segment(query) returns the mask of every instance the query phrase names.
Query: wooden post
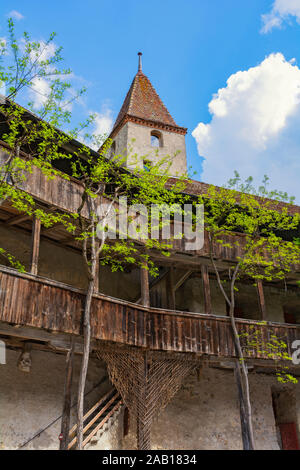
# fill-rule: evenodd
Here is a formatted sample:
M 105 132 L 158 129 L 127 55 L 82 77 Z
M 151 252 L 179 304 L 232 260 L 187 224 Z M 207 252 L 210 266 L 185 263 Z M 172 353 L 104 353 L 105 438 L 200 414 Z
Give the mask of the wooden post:
M 40 241 L 41 221 L 35 217 L 34 218 L 32 224 L 32 231 L 31 246 L 30 267 L 30 273 L 36 275 L 38 274 L 38 261 L 39 257 Z
M 209 275 L 207 266 L 202 265 L 201 268 L 202 279 L 202 283 L 204 299 L 204 306 L 205 314 L 211 314 L 212 312 L 211 299 L 210 286 L 209 279 Z
M 167 275 L 166 284 L 167 304 L 167 308 L 171 310 L 175 310 L 175 303 L 176 305 L 175 298 L 174 278 L 174 269 L 175 268 L 171 267 L 170 268 Z
M 257 280 L 257 287 L 258 299 L 261 317 L 262 320 L 265 321 L 267 317 L 266 312 L 266 307 L 264 294 L 262 280 Z
M 147 268 L 142 268 L 140 269 L 141 283 L 141 305 L 148 307 L 150 306 L 150 299 L 149 280 L 149 272 Z
M 61 431 L 60 450 L 67 450 L 69 441 L 70 419 L 71 404 L 72 392 L 71 394 L 72 388 L 73 369 L 74 347 L 74 338 L 72 334 L 71 339 L 70 350 L 68 351 L 66 359 L 66 375 L 64 393 L 64 398 L 62 418 L 61 425 Z

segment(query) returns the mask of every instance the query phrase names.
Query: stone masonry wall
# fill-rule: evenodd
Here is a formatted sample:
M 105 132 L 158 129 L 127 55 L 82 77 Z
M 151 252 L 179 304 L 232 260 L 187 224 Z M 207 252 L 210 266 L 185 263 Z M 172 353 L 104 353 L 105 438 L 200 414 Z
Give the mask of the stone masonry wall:
M 142 167 L 143 163 L 143 158 L 155 162 L 159 157 L 162 158 L 168 156 L 172 157 L 172 165 L 169 173 L 175 176 L 184 174 L 187 170 L 186 155 L 185 136 L 180 134 L 159 129 L 162 136 L 163 146 L 158 148 L 158 155 L 156 157 L 155 148 L 151 146 L 151 131 L 155 130 L 150 127 L 127 122 L 120 130 L 114 139 L 116 143 L 116 154 L 128 155 L 127 164 L 128 168 L 133 168 L 136 166 Z
M 181 389 L 158 418 L 154 420 L 151 437 L 152 449 L 164 450 L 168 449 L 191 450 L 242 450 L 239 409 L 236 387 L 232 370 L 225 370 L 206 368 L 201 371 L 200 381 L 194 374 L 187 378 Z M 250 373 L 250 386 L 256 449 L 269 450 L 279 450 L 279 444 L 277 438 L 275 420 L 272 404 L 272 387 L 279 387 L 278 383 L 274 377 L 262 374 Z M 123 441 L 123 449 L 136 448 L 135 429 L 135 423 L 131 423 L 131 429 L 129 434 Z M 300 384 L 291 386 L 297 400 L 298 430 L 300 421 Z
M 241 449 L 240 418 L 236 387 L 232 370 L 204 367 L 199 378 L 193 373 L 184 382 L 181 389 L 164 410 L 153 422 L 152 431 L 152 449 L 195 449 L 204 450 Z M 32 350 L 32 366 L 30 374 L 20 371 L 17 367 L 19 352 L 7 350 L 7 365 L 0 365 L 0 449 L 16 449 L 61 416 L 65 373 L 65 355 Z M 280 449 L 276 431 L 275 418 L 272 403 L 272 393 L 284 390 L 291 399 L 281 403 L 281 407 L 287 407 L 284 411 L 289 420 L 297 422 L 300 438 L 300 385 L 280 385 L 274 376 L 253 372 L 249 375 L 256 449 Z M 122 411 L 113 424 L 90 449 L 136 449 L 135 422 L 130 419 L 130 434 L 123 439 L 123 413 Z M 86 397 L 85 410 L 89 409 L 110 387 L 106 379 L 105 365 L 92 357 L 90 362 L 86 391 L 90 391 L 102 380 L 102 384 Z M 57 449 L 59 444 L 58 437 L 62 420 L 58 419 L 55 423 L 25 446 L 24 449 Z M 79 357 L 76 356 L 73 389 L 73 403 L 75 403 L 78 383 Z M 72 410 L 71 425 L 75 422 L 76 406 Z

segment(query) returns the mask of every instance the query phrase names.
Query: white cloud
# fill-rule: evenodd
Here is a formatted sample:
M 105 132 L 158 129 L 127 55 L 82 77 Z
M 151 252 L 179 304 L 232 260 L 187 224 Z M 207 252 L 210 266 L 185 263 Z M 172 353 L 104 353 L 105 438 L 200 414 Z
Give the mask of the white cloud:
M 30 88 L 29 92 L 34 108 L 38 109 L 42 107 L 46 102 L 48 97 L 51 90 L 49 82 L 45 79 L 43 78 L 37 77 L 33 79 L 32 84 L 32 88 Z
M 4 55 L 8 55 L 7 48 L 7 39 L 4 37 L 0 37 L 0 54 L 3 58 Z
M 270 13 L 262 15 L 263 26 L 261 30 L 262 33 L 267 33 L 276 27 L 281 27 L 284 21 L 288 21 L 291 17 L 295 17 L 298 23 L 300 23 L 300 0 L 275 0 L 272 7 Z
M 22 20 L 24 17 L 21 13 L 16 10 L 13 10 L 9 12 L 8 16 L 16 20 L 17 21 Z
M 94 120 L 91 128 L 87 130 L 89 137 L 85 136 L 85 131 L 80 132 L 80 133 L 77 137 L 78 140 L 88 146 L 97 151 L 102 144 L 111 132 L 113 124 L 113 114 L 111 109 L 106 105 L 102 105 L 102 112 L 90 111 L 89 114 L 94 116 Z
M 32 81 L 31 87 L 29 93 L 31 99 L 33 103 L 34 108 L 38 109 L 42 107 L 46 102 L 51 91 L 50 83 L 47 79 L 40 77 L 35 77 Z M 31 62 L 34 63 L 38 57 L 38 62 L 45 61 L 51 58 L 54 54 L 56 49 L 56 45 L 54 43 L 46 44 L 43 40 L 39 41 L 40 46 L 37 51 L 32 51 L 30 55 Z M 51 72 L 51 66 L 48 66 L 48 71 Z M 21 45 L 21 47 L 25 47 L 24 41 Z
M 270 55 L 260 64 L 245 71 L 240 71 L 230 76 L 226 87 L 218 90 L 209 104 L 209 109 L 212 116 L 211 122 L 207 124 L 200 122 L 192 134 L 196 140 L 199 154 L 205 158 L 202 179 L 207 182 L 221 185 L 226 183 L 236 169 L 244 177 L 252 176 L 260 183 L 264 174 L 270 176 L 272 188 L 286 191 L 291 195 L 295 195 L 300 202 L 300 187 L 299 183 L 300 169 L 300 69 L 292 61 L 288 62 L 281 53 Z
M 51 78 L 35 77 L 32 81 L 30 90 L 29 91 L 30 98 L 33 103 L 34 108 L 37 109 L 41 108 L 46 102 L 51 91 Z M 46 44 L 46 42 L 42 40 L 36 42 L 38 42 L 40 46 L 37 51 L 31 51 L 30 56 L 31 63 L 34 63 L 38 58 L 38 62 L 43 62 L 51 59 L 54 55 L 57 48 L 55 43 Z M 72 87 L 66 90 L 66 98 L 61 104 L 66 111 L 71 111 L 73 106 L 73 99 L 76 95 L 75 91 Z M 58 77 L 62 80 L 70 81 L 76 79 L 75 74 L 71 73 L 66 75 L 63 74 Z M 55 71 L 55 67 L 52 65 L 46 65 L 45 70 L 49 73 Z M 25 44 L 23 40 L 21 47 L 25 48 Z
M 91 113 L 95 115 L 94 128 L 94 134 L 99 136 L 108 135 L 112 129 L 113 121 L 112 115 L 112 111 L 108 108 L 106 107 L 101 113 L 97 112 Z
M 48 44 L 46 44 L 46 42 L 42 40 L 40 40 L 39 42 L 38 40 L 39 46 L 40 47 L 36 50 L 32 50 L 30 54 L 30 58 L 33 63 L 38 57 L 38 62 L 43 62 L 48 60 L 52 57 L 53 57 L 57 48 L 57 46 L 52 42 Z M 22 46 L 25 47 L 25 43 L 23 40 Z

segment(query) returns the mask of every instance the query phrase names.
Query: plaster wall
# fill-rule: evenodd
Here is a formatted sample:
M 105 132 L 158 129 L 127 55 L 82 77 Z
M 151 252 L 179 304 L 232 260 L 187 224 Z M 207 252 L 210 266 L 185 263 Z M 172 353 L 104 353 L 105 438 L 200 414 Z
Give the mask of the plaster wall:
M 153 423 L 151 437 L 152 449 L 157 450 L 175 449 L 184 450 L 242 450 L 240 427 L 239 407 L 235 382 L 232 370 L 224 370 L 209 368 L 204 368 L 199 381 L 195 375 L 188 376 L 181 389 L 165 409 Z M 272 403 L 272 387 L 277 387 L 278 383 L 274 377 L 261 374 L 250 373 L 250 389 L 253 412 L 253 419 L 256 449 L 267 450 L 278 450 L 279 446 Z M 136 447 L 134 423 L 132 423 L 130 433 L 123 441 L 123 448 L 127 449 Z M 300 421 L 300 384 L 292 385 L 296 402 L 298 429 Z
M 152 449 L 194 449 L 205 450 L 242 449 L 240 428 L 239 405 L 233 371 L 221 369 L 204 367 L 199 377 L 193 374 L 186 378 L 179 391 L 161 414 L 154 420 L 152 428 Z M 42 433 L 22 448 L 27 449 L 58 449 L 58 436 L 60 431 L 63 394 L 65 375 L 65 355 L 33 350 L 31 373 L 21 372 L 16 366 L 20 352 L 7 350 L 7 365 L 0 365 L 0 449 L 17 449 L 39 432 Z M 300 432 L 300 384 L 281 386 L 274 376 L 252 372 L 249 376 L 256 449 L 279 449 L 279 445 L 272 402 L 272 392 L 280 393 L 283 389 L 290 400 L 281 400 L 279 413 L 290 421 L 296 422 Z M 123 439 L 123 411 L 114 422 L 89 449 L 136 449 L 135 422 L 130 417 L 130 433 Z M 107 378 L 104 364 L 91 357 L 87 382 L 87 392 L 93 391 L 86 396 L 85 412 L 110 388 Z M 74 405 L 78 385 L 79 357 L 75 357 L 73 400 Z M 76 406 L 72 410 L 71 426 L 75 421 Z
M 50 424 L 50 426 L 37 437 L 23 447 L 25 449 L 58 449 L 59 445 L 58 437 L 60 432 L 65 378 L 65 355 L 33 350 L 31 351 L 32 364 L 29 374 L 18 369 L 17 364 L 20 352 L 12 350 L 7 350 L 6 365 L 0 365 L 0 449 L 17 449 Z M 85 412 L 111 388 L 107 379 L 105 364 L 91 357 L 88 372 L 86 388 Z M 80 357 L 75 355 L 72 393 L 73 397 L 72 404 L 76 403 L 80 362 Z M 112 434 L 103 441 L 103 445 L 117 447 L 118 434 Z M 75 423 L 76 405 L 72 407 L 71 420 L 71 425 Z

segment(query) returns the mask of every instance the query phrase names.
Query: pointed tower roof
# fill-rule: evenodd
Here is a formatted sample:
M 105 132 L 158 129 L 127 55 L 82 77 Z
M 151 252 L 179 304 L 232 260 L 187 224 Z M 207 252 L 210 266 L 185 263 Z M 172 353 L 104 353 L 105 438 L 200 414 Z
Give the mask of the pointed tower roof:
M 141 53 L 139 53 L 139 64 L 138 71 L 133 80 L 114 125 L 112 134 L 127 121 L 133 121 L 143 125 L 146 125 L 154 127 L 166 128 L 171 131 L 185 134 L 187 129 L 178 126 L 172 117 L 155 90 L 147 76 L 142 72 L 141 59 Z

